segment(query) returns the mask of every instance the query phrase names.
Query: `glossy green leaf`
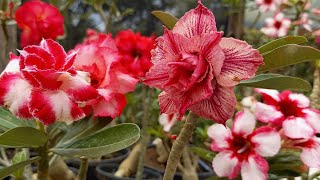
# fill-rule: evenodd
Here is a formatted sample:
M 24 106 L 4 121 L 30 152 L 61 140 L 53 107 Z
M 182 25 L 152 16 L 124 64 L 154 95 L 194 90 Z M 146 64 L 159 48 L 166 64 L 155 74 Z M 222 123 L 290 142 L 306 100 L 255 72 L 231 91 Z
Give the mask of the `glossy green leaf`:
M 0 178 L 2 179 L 6 177 L 20 169 L 25 167 L 27 165 L 38 161 L 41 158 L 38 156 L 33 158 L 32 158 L 26 161 L 21 162 L 8 167 L 7 167 L 0 169 Z
M 42 132 L 34 128 L 30 127 L 18 127 L 9 130 L 0 135 L 0 144 L 1 146 L 10 147 L 38 147 L 43 145 L 47 140 L 47 139 L 46 135 Z
M 288 89 L 289 90 L 306 91 L 310 91 L 311 89 L 311 85 L 306 81 L 302 79 L 296 77 L 286 76 L 278 74 L 260 74 L 251 79 L 241 81 L 239 85 L 244 86 L 252 87 L 269 89 L 284 90 Z
M 177 18 L 170 14 L 162 11 L 152 11 L 151 14 L 161 21 L 168 29 L 173 29 L 174 26 L 178 20 Z
M 5 131 L 13 128 L 26 126 L 23 120 L 19 119 L 13 115 L 8 111 L 2 108 L 0 108 L 0 128 L 4 130 Z
M 125 148 L 130 146 L 138 140 L 140 136 L 140 130 L 138 126 L 134 124 L 128 124 L 123 124 L 101 130 L 96 133 L 82 138 L 78 140 L 63 146 L 57 146 L 51 149 L 52 152 L 65 156 L 74 157 L 81 157 L 94 158 L 99 157 L 103 155 L 118 151 Z
M 112 119 L 108 118 L 98 118 L 94 120 L 90 119 L 90 117 L 77 122 L 76 122 L 71 126 L 67 134 L 64 135 L 64 136 L 59 142 L 57 146 L 61 146 L 62 147 L 72 143 L 82 138 L 90 135 L 95 133 L 100 130 L 106 127 L 106 125 L 110 123 Z
M 289 44 L 300 44 L 307 43 L 308 41 L 305 37 L 301 36 L 289 36 L 281 38 L 272 41 L 258 48 L 259 52 L 262 54 L 266 53 L 276 48 Z
M 258 70 L 258 72 L 262 72 L 288 66 L 299 63 L 316 60 L 320 59 L 320 51 L 315 48 L 308 46 L 304 46 L 292 44 L 288 44 L 290 45 L 285 45 L 277 48 L 262 55 L 264 59 L 265 64 L 261 66 Z
M 17 164 L 23 162 L 27 160 L 27 156 L 25 152 L 26 151 L 21 151 L 17 153 L 16 153 L 12 160 L 12 164 Z M 17 170 L 13 173 L 13 174 L 16 179 L 22 179 L 24 170 L 24 168 L 22 168 Z

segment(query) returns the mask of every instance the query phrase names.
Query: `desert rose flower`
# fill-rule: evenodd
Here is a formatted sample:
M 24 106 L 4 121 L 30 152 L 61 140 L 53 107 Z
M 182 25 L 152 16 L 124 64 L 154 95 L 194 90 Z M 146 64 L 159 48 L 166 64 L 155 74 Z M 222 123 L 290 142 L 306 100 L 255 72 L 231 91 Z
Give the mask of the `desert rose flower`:
M 291 22 L 290 19 L 286 18 L 282 12 L 279 12 L 275 14 L 273 18 L 266 18 L 265 23 L 265 27 L 262 28 L 261 31 L 268 36 L 274 38 L 286 36 L 290 27 Z
M 276 127 L 283 128 L 284 133 L 287 137 L 295 139 L 304 138 L 308 139 L 312 137 L 317 133 L 320 133 L 320 111 L 313 109 L 309 108 L 310 102 L 308 98 L 302 94 L 297 94 L 290 91 L 284 91 L 281 93 L 275 90 L 260 89 L 256 89 L 262 96 L 264 103 L 257 102 L 255 110 L 255 114 L 258 120 L 266 123 L 270 123 Z
M 320 168 L 320 138 L 315 136 L 309 139 L 301 139 L 291 140 L 294 147 L 297 147 L 302 149 L 302 151 L 300 155 L 302 162 L 306 165 L 311 168 Z
M 173 114 L 162 114 L 159 116 L 159 120 L 158 118 L 160 125 L 164 126 L 163 127 L 163 129 L 165 132 L 169 132 L 172 127 L 176 124 L 177 120 L 177 116 Z
M 263 180 L 267 179 L 268 165 L 267 161 L 262 157 L 269 157 L 277 154 L 281 146 L 280 134 L 270 127 L 264 126 L 254 130 L 256 123 L 254 115 L 247 110 L 245 110 L 237 113 L 231 129 L 220 124 L 214 124 L 208 128 L 208 136 L 212 139 L 211 150 L 219 152 L 214 158 L 212 164 L 215 173 L 220 177 L 227 177 L 231 179 L 236 178 L 241 171 L 242 180 L 249 180 L 253 179 L 258 180 Z
M 119 32 L 118 32 L 116 36 L 115 37 L 116 44 L 119 50 L 119 52 L 121 56 L 120 61 L 124 67 L 128 70 L 129 73 L 136 77 L 144 77 L 146 72 L 149 70 L 152 65 L 151 60 L 150 62 L 151 55 L 150 51 L 154 48 L 155 40 L 155 36 L 148 37 L 140 35 L 140 33 L 135 33 L 130 30 L 124 30 Z
M 32 0 L 27 2 L 26 2 L 16 10 L 15 16 L 17 23 L 18 27 L 22 30 L 21 34 L 20 43 L 21 47 L 24 47 L 28 45 L 35 45 L 39 44 L 42 38 L 49 39 L 55 39 L 59 36 L 64 35 L 64 30 L 63 25 L 64 21 L 63 17 L 57 8 L 47 3 L 43 2 L 39 0 Z
M 87 107 L 92 109 L 95 117 L 110 117 L 114 118 L 120 115 L 126 104 L 125 93 L 133 91 L 138 80 L 131 76 L 119 61 L 119 54 L 115 43 L 110 34 L 99 33 L 92 30 L 88 30 L 87 33 L 88 36 L 84 43 L 76 46 L 74 51 L 78 51 L 78 56 L 76 57 L 75 64 L 76 69 L 90 73 L 91 85 L 96 88 L 101 96 L 95 101 Z
M 81 107 L 88 102 L 97 98 L 99 93 L 85 80 L 88 78 L 86 72 L 78 72 L 72 67 L 77 53 L 66 54 L 62 46 L 52 40 L 42 40 L 39 46 L 27 46 L 20 52 L 20 56 L 11 55 L 11 59 L 7 67 L 1 75 L 0 82 L 0 104 L 8 108 L 16 116 L 27 119 L 34 118 L 40 120 L 43 124 L 48 125 L 57 121 L 74 121 L 82 118 L 86 115 Z
M 151 60 L 153 65 L 147 73 L 143 82 L 148 86 L 158 88 L 164 91 L 159 96 L 159 101 L 161 113 L 172 114 L 177 114 L 180 119 L 188 108 L 194 113 L 205 118 L 212 119 L 219 123 L 223 123 L 233 115 L 236 103 L 236 99 L 233 91 L 233 87 L 238 84 L 240 80 L 248 79 L 254 76 L 257 69 L 264 61 L 260 53 L 245 42 L 231 38 L 222 38 L 223 33 L 217 31 L 216 27 L 215 18 L 211 11 L 199 2 L 199 4 L 196 8 L 191 10 L 179 19 L 172 30 L 164 29 L 164 35 L 157 38 L 156 48 L 151 52 L 152 56 Z
M 259 11 L 263 12 L 274 11 L 276 10 L 281 3 L 281 0 L 255 0 L 256 3 L 259 8 Z
M 303 13 L 300 15 L 300 19 L 299 20 L 294 22 L 293 24 L 296 25 L 301 25 L 305 30 L 306 28 L 306 30 L 311 32 L 312 30 L 311 26 L 313 23 L 313 21 L 309 19 L 309 14 L 307 13 Z

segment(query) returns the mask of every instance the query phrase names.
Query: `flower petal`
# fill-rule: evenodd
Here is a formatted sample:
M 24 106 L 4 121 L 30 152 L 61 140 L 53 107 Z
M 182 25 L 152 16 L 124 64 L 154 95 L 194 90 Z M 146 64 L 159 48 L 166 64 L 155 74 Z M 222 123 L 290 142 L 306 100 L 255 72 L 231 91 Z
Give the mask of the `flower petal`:
M 33 91 L 31 94 L 31 98 L 29 106 L 32 115 L 43 123 L 43 124 L 48 125 L 58 121 L 70 122 L 78 120 L 84 117 L 85 115 L 81 108 L 79 108 L 77 104 L 72 101 L 64 91 L 59 90 L 57 91 Z
M 54 56 L 55 60 L 55 67 L 53 67 L 57 70 L 61 69 L 66 63 L 67 55 L 62 46 L 58 43 L 50 39 L 46 39 L 48 40 L 42 40 L 40 43 L 40 47 L 41 47 L 47 50 Z
M 164 113 L 160 115 L 158 120 L 160 125 L 164 126 L 163 127 L 163 129 L 165 132 L 169 132 L 172 127 L 176 124 L 177 120 L 177 116 L 173 114 L 166 114 Z
M 267 172 L 268 172 L 269 167 L 267 161 L 263 158 L 261 156 L 255 155 L 250 155 L 248 159 L 248 160 L 243 162 L 241 168 L 241 176 L 243 180 L 253 180 L 251 179 L 258 180 L 266 180 L 268 176 Z
M 195 36 L 206 33 L 211 33 L 217 31 L 216 26 L 215 18 L 212 12 L 203 5 L 200 2 L 199 4 L 196 8 L 189 11 L 183 16 L 178 20 L 173 29 L 173 33 L 177 33 L 182 35 L 188 38 L 190 38 L 193 36 Z
M 231 38 L 222 38 L 220 45 L 225 55 L 225 58 L 221 72 L 217 77 L 217 81 L 220 85 L 225 86 L 234 86 L 238 84 L 241 80 L 245 80 L 254 77 L 255 73 L 260 65 L 263 64 L 263 57 L 259 54 L 258 50 L 254 49 L 248 44 L 244 41 L 239 40 Z
M 257 102 L 256 104 L 255 111 L 255 115 L 259 121 L 266 123 L 273 123 L 281 125 L 282 121 L 285 118 L 284 115 L 273 106 L 268 105 L 263 103 Z
M 222 151 L 214 157 L 212 164 L 214 171 L 219 177 L 227 177 L 231 179 L 235 178 L 239 174 L 241 163 L 233 154 L 231 151 Z
M 297 106 L 301 108 L 306 108 L 310 106 L 310 100 L 304 95 L 303 94 L 291 93 L 292 94 L 288 94 L 290 95 L 288 96 L 290 100 L 297 102 Z
M 301 159 L 305 165 L 306 164 L 308 167 L 313 168 L 320 168 L 320 146 L 319 142 L 315 142 L 314 140 L 314 145 L 310 148 L 303 148 L 303 150 L 301 154 L 300 155 Z
M 242 136 L 246 136 L 250 134 L 254 129 L 256 125 L 256 121 L 255 117 L 249 110 L 245 109 L 244 111 L 239 111 L 236 115 L 233 124 L 232 128 L 232 132 L 238 135 Z
M 315 109 L 307 108 L 303 109 L 302 111 L 304 114 L 304 118 L 307 122 L 316 132 L 316 133 L 320 133 L 320 111 Z
M 261 94 L 263 99 L 266 104 L 273 105 L 275 106 L 278 105 L 279 100 L 280 102 L 279 92 L 276 90 L 262 89 L 256 88 L 255 91 Z
M 304 138 L 308 139 L 314 136 L 315 132 L 311 126 L 302 118 L 298 117 L 293 117 L 291 116 L 284 121 L 282 125 L 283 127 L 284 133 L 287 137 L 295 139 Z
M 5 73 L 16 73 L 20 71 L 20 61 L 19 57 L 15 56 L 14 54 L 10 53 L 10 60 L 8 64 L 4 70 L 1 74 L 0 76 L 1 76 Z
M 235 106 L 237 102 L 236 99 L 234 92 L 232 87 L 223 87 L 217 84 L 214 88 L 215 88 L 212 96 L 208 99 L 201 101 L 198 103 L 190 107 L 190 110 L 194 113 L 205 118 L 211 119 L 219 123 L 223 124 L 233 115 Z
M 179 114 L 178 109 L 177 108 L 170 95 L 169 95 L 164 91 L 160 93 L 158 97 L 159 104 L 160 108 L 160 113 L 173 114 Z M 182 115 L 179 115 L 178 118 L 179 119 L 181 119 Z
M 27 119 L 32 118 L 32 116 L 29 111 L 28 105 L 30 96 L 32 90 L 32 86 L 18 74 L 3 74 L 1 78 L 0 79 L 0 104 L 3 106 L 8 107 L 11 112 L 18 117 Z
M 212 139 L 211 148 L 214 151 L 221 151 L 226 149 L 230 146 L 228 140 L 232 138 L 232 134 L 229 128 L 228 128 L 221 124 L 214 124 L 210 126 L 207 131 L 209 137 Z
M 278 153 L 279 149 L 280 151 L 281 143 L 281 138 L 278 132 L 276 132 L 273 128 L 265 126 L 264 126 L 255 130 L 251 136 L 250 139 L 254 146 L 254 150 L 260 155 L 266 157 L 273 156 Z

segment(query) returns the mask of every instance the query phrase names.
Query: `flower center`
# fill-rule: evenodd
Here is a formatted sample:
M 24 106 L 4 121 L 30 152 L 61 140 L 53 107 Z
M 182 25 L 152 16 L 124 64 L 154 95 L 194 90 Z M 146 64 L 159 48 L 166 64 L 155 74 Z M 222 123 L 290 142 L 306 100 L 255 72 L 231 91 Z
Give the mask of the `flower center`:
M 264 0 L 264 3 L 266 4 L 270 4 L 274 1 L 272 0 Z
M 274 26 L 275 28 L 280 29 L 280 28 L 282 25 L 283 24 L 279 21 L 275 21 Z
M 298 117 L 301 115 L 301 111 L 299 107 L 297 107 L 297 106 L 294 102 L 287 100 L 283 100 L 285 101 L 281 101 L 279 105 L 280 107 L 281 112 L 282 112 L 285 117 L 293 116 Z
M 240 136 L 235 136 L 232 142 L 232 148 L 239 154 L 241 154 L 245 152 L 246 150 L 250 149 L 251 144 L 250 143 L 249 141 L 248 141 L 244 138 Z

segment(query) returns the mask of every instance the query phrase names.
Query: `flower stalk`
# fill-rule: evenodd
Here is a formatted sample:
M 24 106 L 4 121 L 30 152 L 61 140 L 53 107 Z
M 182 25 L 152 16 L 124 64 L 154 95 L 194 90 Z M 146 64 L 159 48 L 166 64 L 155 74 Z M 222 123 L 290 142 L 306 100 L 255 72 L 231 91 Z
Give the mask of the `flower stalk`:
M 80 168 L 78 176 L 78 180 L 86 180 L 87 173 L 88 167 L 88 158 L 80 158 L 81 161 Z
M 188 142 L 191 137 L 196 126 L 197 121 L 200 117 L 198 115 L 194 114 L 190 111 L 187 118 L 185 123 L 179 135 L 175 141 L 174 142 L 170 152 L 169 158 L 167 162 L 166 168 L 163 180 L 172 180 L 176 171 L 179 162 L 185 146 Z
M 38 179 L 41 180 L 47 180 L 49 175 L 49 165 L 48 148 L 48 142 L 46 142 L 43 146 L 39 147 L 38 151 L 40 158 L 38 166 L 38 170 L 37 175 L 38 173 Z M 46 130 L 42 123 L 38 121 L 36 121 L 38 129 L 46 134 L 47 134 Z

